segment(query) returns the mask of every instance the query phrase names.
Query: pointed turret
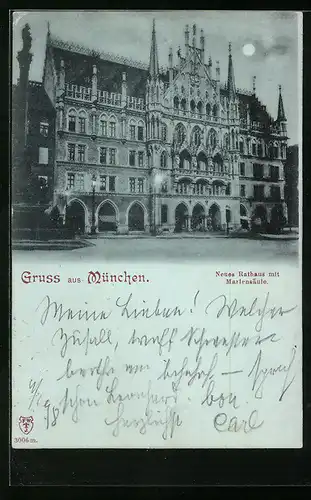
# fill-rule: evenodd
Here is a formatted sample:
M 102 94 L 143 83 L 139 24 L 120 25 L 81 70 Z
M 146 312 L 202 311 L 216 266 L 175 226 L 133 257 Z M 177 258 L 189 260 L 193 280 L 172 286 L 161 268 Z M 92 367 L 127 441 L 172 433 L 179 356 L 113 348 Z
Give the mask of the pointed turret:
M 204 65 L 205 62 L 205 39 L 203 30 L 201 28 L 200 44 L 200 48 L 201 60 Z
M 230 100 L 234 100 L 236 95 L 236 91 L 234 73 L 232 57 L 231 50 L 231 43 L 229 43 L 229 52 L 228 71 L 228 80 L 227 84 L 228 92 L 228 99 Z
M 155 79 L 158 75 L 159 71 L 158 56 L 157 45 L 156 41 L 155 20 L 153 20 L 152 40 L 151 41 L 150 59 L 149 66 L 149 74 L 152 79 Z
M 287 121 L 284 109 L 283 101 L 282 96 L 282 89 L 280 84 L 279 87 L 279 92 L 278 109 L 277 122 Z
M 256 76 L 253 76 L 252 81 L 252 90 L 254 97 L 256 94 Z

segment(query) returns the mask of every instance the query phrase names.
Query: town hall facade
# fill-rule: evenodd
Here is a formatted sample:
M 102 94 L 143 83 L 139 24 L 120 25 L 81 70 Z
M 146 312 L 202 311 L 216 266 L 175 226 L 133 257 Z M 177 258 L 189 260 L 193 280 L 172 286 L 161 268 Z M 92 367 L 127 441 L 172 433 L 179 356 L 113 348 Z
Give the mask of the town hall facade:
M 48 32 L 43 79 L 44 88 L 56 110 L 55 161 L 53 184 L 53 202 L 64 222 L 72 225 L 82 233 L 111 231 L 123 234 L 137 231 L 154 233 L 187 231 L 247 227 L 252 218 L 260 219 L 264 223 L 288 214 L 284 200 L 284 180 L 283 167 L 286 159 L 287 143 L 286 117 L 280 87 L 277 120 L 273 119 L 256 95 L 255 85 L 252 91 L 240 91 L 235 85 L 233 57 L 230 43 L 225 83 L 221 82 L 219 61 L 214 65 L 211 56 L 207 54 L 203 31 L 197 32 L 197 26 L 184 28 L 184 50 L 178 49 L 176 60 L 170 48 L 167 68 L 159 68 L 155 23 L 153 23 L 150 45 L 150 59 L 148 65 L 108 53 L 100 53 L 61 40 Z

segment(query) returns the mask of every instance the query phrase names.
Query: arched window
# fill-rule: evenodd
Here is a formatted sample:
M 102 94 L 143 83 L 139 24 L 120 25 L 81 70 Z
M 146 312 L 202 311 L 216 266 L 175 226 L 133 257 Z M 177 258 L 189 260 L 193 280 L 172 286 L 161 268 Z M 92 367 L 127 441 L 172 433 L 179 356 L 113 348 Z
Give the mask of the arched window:
M 194 113 L 195 111 L 195 104 L 194 100 L 191 100 L 190 105 L 191 112 Z
M 214 104 L 213 107 L 212 111 L 213 115 L 213 117 L 217 117 L 217 115 L 218 109 L 216 104 Z
M 229 149 L 229 135 L 227 132 L 224 136 L 224 145 L 225 149 Z
M 191 157 L 190 153 L 186 150 L 185 150 L 180 153 L 180 166 L 178 166 L 182 169 L 186 169 L 186 170 L 190 169 L 191 165 Z
M 107 118 L 106 115 L 101 115 L 99 121 L 99 132 L 101 136 L 107 136 L 108 134 L 107 122 Z
M 201 132 L 198 126 L 193 129 L 192 136 L 192 142 L 196 145 L 194 146 L 199 146 L 201 141 Z
M 223 171 L 223 160 L 220 154 L 216 154 L 213 159 L 214 172 L 218 173 L 222 173 Z
M 254 142 L 252 142 L 252 155 L 256 156 L 257 154 L 257 144 Z
M 208 146 L 210 146 L 213 150 L 216 146 L 217 144 L 217 135 L 215 130 L 213 129 L 211 129 L 208 136 Z
M 112 137 L 116 137 L 116 121 L 114 117 L 111 117 L 109 121 L 109 136 Z
M 178 110 L 179 108 L 179 101 L 178 97 L 175 96 L 174 99 L 174 109 Z
M 137 132 L 137 139 L 143 141 L 144 139 L 144 123 L 143 121 L 139 121 L 138 123 Z
M 129 139 L 131 140 L 135 140 L 136 138 L 136 123 L 132 118 L 129 123 Z
M 71 132 L 76 132 L 76 121 L 77 115 L 75 110 L 70 110 L 68 114 L 68 130 Z
M 186 130 L 184 126 L 180 122 L 176 127 L 174 137 L 178 145 L 181 145 L 184 141 L 186 137 Z
M 258 156 L 261 157 L 263 156 L 263 147 L 261 141 L 258 145 Z
M 154 116 L 152 116 L 151 121 L 151 137 L 154 138 L 155 136 L 155 120 Z
M 239 146 L 239 150 L 241 154 L 244 154 L 244 143 L 243 139 L 240 139 Z
M 210 103 L 207 103 L 206 106 L 206 113 L 209 117 L 211 113 L 211 107 Z
M 160 124 L 158 116 L 156 119 L 157 130 L 156 134 L 156 138 L 158 138 L 159 140 L 160 136 Z
M 166 142 L 167 140 L 167 125 L 163 123 L 162 122 L 161 129 L 161 138 L 163 142 Z
M 201 101 L 199 101 L 197 105 L 197 109 L 199 114 L 201 115 L 202 114 L 203 106 Z
M 80 110 L 78 119 L 79 123 L 79 132 L 82 133 L 86 133 L 86 116 L 87 116 L 85 111 L 81 111 Z
M 207 171 L 208 165 L 207 159 L 206 155 L 202 152 L 200 152 L 197 158 L 198 168 L 199 170 L 203 171 Z
M 186 100 L 184 97 L 181 101 L 180 106 L 181 104 L 181 109 L 184 111 L 186 111 Z
M 167 168 L 167 155 L 166 151 L 163 151 L 160 158 L 160 162 L 161 168 Z

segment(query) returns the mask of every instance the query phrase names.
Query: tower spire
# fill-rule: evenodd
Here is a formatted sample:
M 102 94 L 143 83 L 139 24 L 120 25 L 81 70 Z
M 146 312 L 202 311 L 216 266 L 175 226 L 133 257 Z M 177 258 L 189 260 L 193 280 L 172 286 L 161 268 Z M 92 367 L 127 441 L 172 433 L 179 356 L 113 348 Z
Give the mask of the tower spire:
M 278 113 L 277 120 L 278 122 L 285 121 L 286 121 L 286 117 L 283 103 L 282 92 L 282 88 L 280 84 L 279 86 L 279 90 L 278 109 Z
M 158 74 L 159 73 L 158 56 L 157 46 L 156 39 L 155 23 L 155 19 L 153 19 L 152 39 L 151 40 L 150 60 L 149 65 L 149 73 L 151 77 L 151 78 L 155 78 Z
M 233 65 L 231 50 L 231 41 L 229 44 L 229 52 L 228 71 L 228 80 L 227 84 L 228 92 L 228 96 L 229 100 L 233 100 L 235 98 L 236 92 L 235 81 Z

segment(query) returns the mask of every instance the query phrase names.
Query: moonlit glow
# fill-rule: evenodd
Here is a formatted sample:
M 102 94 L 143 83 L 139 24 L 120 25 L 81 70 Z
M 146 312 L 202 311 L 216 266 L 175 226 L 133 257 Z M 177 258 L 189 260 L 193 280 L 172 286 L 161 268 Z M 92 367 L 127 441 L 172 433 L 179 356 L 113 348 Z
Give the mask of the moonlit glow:
M 245 44 L 242 49 L 245 56 L 252 56 L 255 52 L 255 48 L 253 44 Z

